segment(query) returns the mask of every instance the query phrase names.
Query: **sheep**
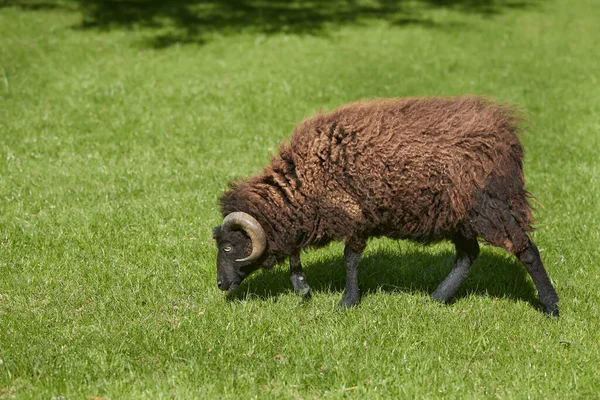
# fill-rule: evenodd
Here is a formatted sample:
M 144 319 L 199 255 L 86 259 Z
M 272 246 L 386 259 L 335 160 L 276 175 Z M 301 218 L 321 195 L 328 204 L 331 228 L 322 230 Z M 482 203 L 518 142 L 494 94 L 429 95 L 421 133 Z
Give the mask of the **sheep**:
M 267 269 L 289 257 L 291 279 L 295 292 L 306 297 L 310 295 L 310 288 L 300 262 L 300 251 L 307 247 L 322 246 L 332 241 L 343 241 L 346 282 L 339 308 L 351 307 L 359 303 L 358 264 L 369 237 L 385 237 L 410 240 L 425 244 L 451 239 L 456 249 L 456 258 L 450 273 L 430 296 L 435 300 L 448 304 L 479 254 L 478 238 L 517 256 L 533 280 L 545 313 L 558 318 L 558 297 L 544 268 L 536 245 L 528 236 L 533 222 L 522 167 L 523 149 L 517 136 L 522 125 L 521 113 L 512 106 L 473 96 L 449 98 L 406 98 L 363 100 L 308 118 L 296 126 L 289 144 L 284 142 L 261 174 L 229 183 L 229 188 L 220 199 L 223 222 L 212 231 L 217 247 L 217 285 L 223 291 L 234 291 L 245 277 L 261 267 Z

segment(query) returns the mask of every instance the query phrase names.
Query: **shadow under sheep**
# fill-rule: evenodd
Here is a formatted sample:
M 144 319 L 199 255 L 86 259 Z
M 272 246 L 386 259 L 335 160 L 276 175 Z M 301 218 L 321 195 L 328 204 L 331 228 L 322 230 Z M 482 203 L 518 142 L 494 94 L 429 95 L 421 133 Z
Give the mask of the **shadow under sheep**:
M 360 25 L 366 20 L 379 19 L 394 25 L 419 25 L 431 28 L 440 27 L 456 27 L 456 23 L 434 21 L 422 15 L 423 11 L 442 8 L 450 9 L 465 13 L 492 16 L 513 8 L 530 8 L 537 0 L 420 0 L 416 1 L 398 0 L 191 0 L 67 0 L 56 2 L 40 0 L 0 0 L 0 6 L 15 6 L 30 10 L 56 8 L 75 9 L 82 14 L 82 21 L 77 29 L 96 29 L 131 28 L 139 26 L 158 30 L 149 43 L 156 48 L 182 43 L 205 44 L 210 33 L 227 34 L 249 31 L 267 34 L 287 33 L 295 34 L 326 35 L 327 28 L 347 25 Z
M 398 293 L 424 293 L 428 295 L 434 291 L 451 270 L 455 257 L 454 251 L 448 251 L 441 254 L 431 255 L 417 249 L 399 254 L 379 250 L 367 254 L 361 261 L 359 268 L 359 285 L 363 298 L 379 291 Z M 482 246 L 481 253 L 453 299 L 456 300 L 468 294 L 472 294 L 526 301 L 538 310 L 542 310 L 535 288 L 522 264 L 513 256 L 498 254 Z M 255 298 L 262 300 L 276 300 L 280 294 L 294 293 L 286 263 L 283 267 L 281 265 L 269 271 L 258 271 L 246 279 L 235 292 L 229 293 L 226 297 L 229 301 L 244 300 Z M 336 292 L 341 296 L 344 289 L 345 279 L 345 271 L 342 252 L 317 263 L 303 262 L 303 268 L 312 292 Z

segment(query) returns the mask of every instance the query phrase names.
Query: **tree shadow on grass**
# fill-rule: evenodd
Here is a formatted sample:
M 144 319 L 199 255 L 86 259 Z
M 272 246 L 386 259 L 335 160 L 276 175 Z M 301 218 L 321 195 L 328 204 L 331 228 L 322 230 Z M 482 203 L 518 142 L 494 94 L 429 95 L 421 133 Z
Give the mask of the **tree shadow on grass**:
M 400 255 L 380 250 L 363 257 L 359 266 L 359 285 L 363 298 L 379 291 L 394 293 L 418 293 L 430 295 L 449 273 L 456 253 L 450 251 L 433 255 L 417 250 L 406 252 Z M 539 310 L 542 309 L 534 287 L 521 263 L 514 257 L 483 248 L 478 259 L 472 266 L 468 276 L 455 296 L 454 301 L 470 294 L 482 295 L 526 301 Z M 274 300 L 282 294 L 293 292 L 287 268 L 281 268 L 256 273 L 243 282 L 239 289 L 228 296 L 228 300 L 245 300 L 251 298 L 257 298 L 261 300 Z M 342 254 L 337 257 L 331 257 L 316 263 L 305 263 L 304 270 L 312 292 L 338 292 L 341 298 L 345 282 L 345 272 Z
M 509 9 L 531 7 L 536 0 L 342 0 L 123 0 L 64 0 L 55 2 L 56 7 L 69 8 L 75 5 L 82 14 L 82 23 L 77 27 L 83 29 L 150 28 L 155 30 L 150 39 L 150 44 L 158 48 L 180 43 L 205 43 L 213 33 L 224 35 L 245 32 L 268 34 L 286 33 L 293 34 L 326 35 L 329 28 L 350 25 L 359 25 L 368 20 L 382 20 L 394 25 L 419 25 L 430 28 L 441 27 L 457 27 L 458 23 L 436 21 L 424 15 L 427 10 L 445 8 L 469 14 L 477 14 L 490 16 L 502 13 Z M 0 0 L 0 6 L 17 6 L 27 9 L 49 8 L 52 3 L 45 0 Z

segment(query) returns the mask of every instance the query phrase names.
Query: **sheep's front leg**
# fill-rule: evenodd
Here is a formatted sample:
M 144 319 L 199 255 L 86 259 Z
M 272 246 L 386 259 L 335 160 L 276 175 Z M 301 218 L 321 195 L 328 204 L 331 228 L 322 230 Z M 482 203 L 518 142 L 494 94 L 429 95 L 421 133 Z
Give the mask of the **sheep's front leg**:
M 306 281 L 306 277 L 302 269 L 300 258 L 300 252 L 298 251 L 290 256 L 290 267 L 291 281 L 293 285 L 295 292 L 299 295 L 306 299 L 306 298 L 310 297 L 310 288 Z
M 361 259 L 361 256 L 365 246 L 362 244 L 357 246 L 353 246 L 347 244 L 344 251 L 344 256 L 346 272 L 346 280 L 344 293 L 342 298 L 338 304 L 338 308 L 347 308 L 357 305 L 360 299 L 360 291 L 358 285 L 358 265 Z

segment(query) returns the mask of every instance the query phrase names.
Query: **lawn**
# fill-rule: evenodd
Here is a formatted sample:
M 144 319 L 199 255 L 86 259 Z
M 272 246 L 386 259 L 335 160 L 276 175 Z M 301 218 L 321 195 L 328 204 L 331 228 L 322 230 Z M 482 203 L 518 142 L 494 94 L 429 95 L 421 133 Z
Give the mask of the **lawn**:
M 196 1 L 0 0 L 0 399 L 237 398 L 409 398 L 596 399 L 600 397 L 600 5 L 597 0 L 454 0 Z M 286 264 L 248 278 L 234 296 L 226 297 L 217 289 L 212 228 L 221 222 L 217 199 L 231 179 L 258 173 L 297 123 L 310 115 L 360 98 L 476 94 L 517 104 L 528 113 L 529 127 L 522 136 L 528 189 L 536 196 L 536 242 L 560 298 L 561 317 L 556 321 L 543 315 L 532 283 L 518 260 L 486 245 L 453 304 L 443 306 L 427 298 L 451 268 L 454 255 L 450 243 L 429 246 L 379 239 L 370 241 L 361 268 L 362 304 L 344 312 L 335 309 L 345 283 L 340 243 L 303 253 L 303 264 L 314 295 L 305 303 L 293 293 Z

